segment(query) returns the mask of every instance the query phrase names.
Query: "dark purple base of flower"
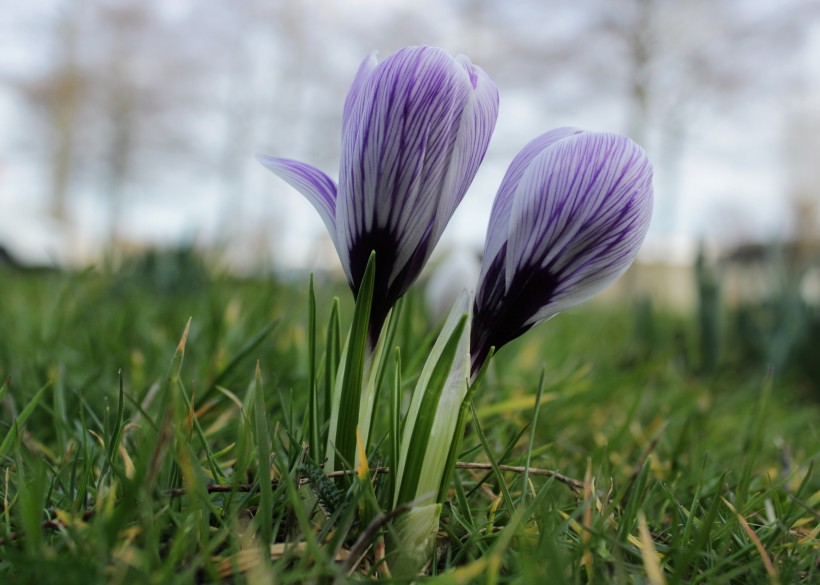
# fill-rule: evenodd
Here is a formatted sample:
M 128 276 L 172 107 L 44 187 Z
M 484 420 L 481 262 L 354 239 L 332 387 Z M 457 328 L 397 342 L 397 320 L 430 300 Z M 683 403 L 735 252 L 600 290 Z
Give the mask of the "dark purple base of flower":
M 548 268 L 532 267 L 518 270 L 509 288 L 505 290 L 504 268 L 505 250 L 503 249 L 496 257 L 489 270 L 485 282 L 492 283 L 492 289 L 480 291 L 474 305 L 471 333 L 471 375 L 475 375 L 481 367 L 486 359 L 491 347 L 498 349 L 530 329 L 534 324 L 526 324 L 552 297 L 559 280 Z
M 350 285 L 355 297 L 358 301 L 359 289 L 371 253 L 375 251 L 375 278 L 369 326 L 369 342 L 371 350 L 375 347 L 388 314 L 395 302 L 406 292 L 421 270 L 426 259 L 419 251 L 426 248 L 427 236 L 423 239 L 416 252 L 391 282 L 390 276 L 397 261 L 396 253 L 398 249 L 397 239 L 393 233 L 384 228 L 377 228 L 359 236 L 351 246 L 349 256 L 352 281 Z

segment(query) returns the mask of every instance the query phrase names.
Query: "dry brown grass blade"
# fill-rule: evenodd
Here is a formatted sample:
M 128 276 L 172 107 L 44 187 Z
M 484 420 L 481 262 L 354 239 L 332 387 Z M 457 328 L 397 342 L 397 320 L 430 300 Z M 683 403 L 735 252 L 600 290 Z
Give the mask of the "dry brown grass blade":
M 736 516 L 742 527 L 754 544 L 769 575 L 773 583 L 779 583 L 779 576 L 775 567 L 772 562 L 770 557 L 762 543 L 745 518 L 731 503 L 722 497 L 724 503 Z

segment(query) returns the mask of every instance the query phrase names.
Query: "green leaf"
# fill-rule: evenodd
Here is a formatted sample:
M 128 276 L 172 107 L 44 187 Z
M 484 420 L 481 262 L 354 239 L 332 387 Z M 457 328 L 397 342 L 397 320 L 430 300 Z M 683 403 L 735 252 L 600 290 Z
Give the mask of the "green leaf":
M 536 397 L 532 420 L 529 431 L 529 440 L 525 464 L 525 470 L 522 481 L 521 498 L 521 503 L 524 504 L 527 498 L 529 483 L 529 472 L 534 445 L 536 428 L 540 407 L 545 385 L 546 371 L 542 368 L 539 384 Z
M 371 364 L 371 378 L 369 382 L 368 392 L 372 392 L 373 403 L 369 410 L 370 423 L 368 426 L 368 431 L 364 437 L 365 447 L 367 444 L 367 439 L 373 432 L 375 419 L 372 415 L 378 408 L 378 398 L 386 373 L 389 360 L 385 359 L 384 352 L 390 351 L 394 343 L 401 318 L 404 299 L 400 298 L 395 305 L 390 311 L 386 320 L 387 326 L 386 330 L 380 335 L 379 344 L 374 360 L 375 364 Z
M 322 462 L 321 446 L 319 440 L 319 416 L 318 412 L 319 406 L 316 379 L 316 300 L 314 286 L 314 278 L 311 273 L 310 279 L 308 305 L 308 340 L 309 382 L 309 407 L 308 426 L 309 452 L 314 461 Z
M 337 373 L 339 369 L 341 357 L 341 338 L 340 315 L 340 305 L 338 297 L 334 298 L 331 312 L 327 328 L 325 359 L 325 372 L 324 391 L 325 395 L 324 406 L 324 417 L 323 421 L 325 425 L 329 424 L 332 400 L 332 393 L 335 386 Z
M 367 449 L 370 432 L 373 426 L 373 416 L 376 406 L 376 401 L 383 376 L 386 370 L 385 352 L 392 341 L 390 324 L 394 321 L 392 317 L 393 309 L 388 314 L 385 324 L 380 333 L 376 347 L 365 364 L 364 378 L 360 403 L 357 427 L 360 433 L 363 447 Z M 354 467 L 358 465 L 358 458 L 356 458 Z
M 516 510 L 506 482 L 501 471 L 498 466 L 498 462 L 491 448 L 481 427 L 475 408 L 471 401 L 470 408 L 475 426 L 476 433 L 492 467 L 492 470 L 497 480 L 506 506 L 511 516 Z
M 389 432 L 390 440 L 389 446 L 390 466 L 397 470 L 400 458 L 400 440 L 401 436 L 400 427 L 402 398 L 401 379 L 401 352 L 398 346 L 395 350 L 395 362 L 393 383 L 391 387 L 389 417 L 389 422 L 390 428 Z M 388 477 L 387 494 L 392 502 L 396 487 L 396 473 L 389 473 Z
M 260 494 L 259 509 L 256 516 L 257 526 L 260 532 L 262 543 L 267 551 L 272 541 L 272 511 L 273 507 L 271 477 L 271 446 L 267 416 L 267 412 L 262 385 L 261 372 L 259 362 L 257 362 L 254 385 L 254 419 L 257 459 L 257 480 L 259 484 Z
M 281 321 L 277 318 L 270 321 L 252 338 L 244 344 L 233 358 L 220 372 L 214 379 L 210 386 L 202 395 L 203 399 L 209 397 L 212 392 L 216 390 L 218 386 L 222 385 L 239 364 L 265 340 Z
M 114 422 L 114 426 L 108 438 L 108 447 L 105 460 L 97 483 L 98 489 L 102 484 L 110 467 L 114 465 L 114 459 L 121 440 L 124 418 L 124 391 L 122 370 L 118 371 L 119 381 L 119 388 L 117 414 Z
M 468 312 L 472 297 L 466 291 L 455 304 L 425 364 L 415 389 L 404 427 L 398 471 L 398 491 L 395 502 L 396 506 L 429 495 L 429 502 L 436 501 L 450 450 L 458 424 L 458 413 L 467 391 L 467 380 L 469 365 L 469 319 Z
M 26 422 L 37 407 L 43 395 L 50 384 L 48 383 L 41 387 L 15 420 L 11 428 L 0 445 L 0 459 L 6 456 L 12 447 L 15 439 L 21 431 Z
M 461 452 L 461 446 L 472 405 L 472 397 L 480 386 L 485 373 L 494 354 L 495 350 L 494 346 L 491 347 L 485 360 L 479 371 L 470 383 L 466 394 L 460 406 L 457 420 L 456 429 L 453 435 L 453 441 L 450 447 L 447 461 L 439 490 L 439 503 L 443 503 L 446 494 L 450 479 Z
M 328 445 L 326 452 L 326 469 L 333 471 L 354 465 L 356 454 L 356 429 L 359 423 L 360 406 L 362 397 L 368 346 L 368 330 L 375 275 L 375 252 L 372 252 L 367 265 L 359 291 L 350 332 L 342 356 L 342 368 L 338 373 L 332 401 Z
M 10 378 L 7 378 L 0 388 L 0 399 L 2 399 L 8 389 L 8 388 L 10 384 Z

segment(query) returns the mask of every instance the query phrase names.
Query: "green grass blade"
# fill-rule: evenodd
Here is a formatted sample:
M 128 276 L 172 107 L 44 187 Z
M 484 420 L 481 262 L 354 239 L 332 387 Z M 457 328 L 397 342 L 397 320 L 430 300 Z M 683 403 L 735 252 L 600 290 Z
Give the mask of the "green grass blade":
M 403 434 L 402 456 L 398 472 L 399 485 L 396 505 L 411 501 L 432 492 L 431 501 L 437 501 L 438 493 L 457 423 L 458 412 L 454 408 L 455 404 L 461 404 L 466 393 L 466 377 L 465 364 L 468 359 L 468 316 L 463 314 L 453 326 L 451 320 L 442 333 L 449 334 L 443 347 L 437 343 L 424 369 L 430 371 L 428 376 L 423 372 L 415 390 L 414 397 Z M 412 410 L 417 403 L 417 411 Z
M 310 277 L 308 304 L 308 351 L 309 373 L 308 435 L 310 456 L 317 462 L 323 461 L 319 439 L 319 406 L 316 373 L 316 302 L 313 273 Z
M 106 476 L 108 471 L 114 464 L 115 455 L 119 447 L 121 440 L 124 416 L 124 390 L 122 370 L 118 371 L 119 382 L 118 403 L 116 416 L 114 422 L 114 426 L 109 435 L 106 456 L 97 484 L 98 490 Z
M 546 371 L 542 367 L 535 403 L 532 419 L 529 430 L 530 436 L 526 455 L 525 468 L 522 481 L 521 504 L 525 503 L 528 492 L 529 482 L 529 472 L 534 445 L 537 423 L 541 402 L 541 398 L 544 391 L 546 375 Z
M 245 359 L 263 342 L 280 323 L 280 319 L 276 318 L 267 323 L 262 329 L 242 346 L 231 360 L 216 376 L 208 388 L 203 394 L 203 399 L 210 397 L 210 395 L 218 386 L 223 385 L 225 381 L 242 362 Z
M 637 515 L 639 510 L 651 467 L 652 459 L 650 455 L 646 460 L 635 480 L 625 493 L 630 494 L 620 520 L 620 524 L 618 534 L 618 538 L 621 543 L 625 543 L 630 535 L 637 525 Z
M 756 406 L 751 423 L 747 428 L 749 433 L 745 441 L 744 450 L 746 456 L 745 463 L 736 491 L 738 508 L 742 509 L 749 494 L 749 486 L 759 463 L 758 459 L 762 448 L 766 426 L 766 418 L 768 414 L 768 405 L 771 393 L 773 378 L 773 374 L 770 368 L 765 377 L 759 399 Z
M 266 551 L 272 542 L 272 511 L 273 507 L 271 477 L 271 446 L 266 405 L 262 385 L 261 370 L 257 361 L 254 383 L 254 420 L 257 461 L 257 480 L 259 485 L 260 501 L 256 521 L 263 547 Z
M 323 426 L 329 424 L 330 418 L 333 390 L 335 386 L 337 373 L 339 368 L 341 356 L 341 337 L 340 314 L 340 304 L 337 296 L 333 301 L 331 312 L 327 326 L 325 360 L 324 393 L 324 411 Z
M 14 421 L 13 425 L 0 445 L 0 459 L 6 456 L 9 452 L 14 444 L 14 442 L 22 428 L 39 404 L 39 403 L 50 383 L 48 383 L 41 387 Z
M 498 463 L 492 451 L 481 426 L 474 406 L 471 401 L 470 408 L 477 435 L 485 453 L 487 455 L 502 494 L 503 499 L 508 510 L 511 515 L 515 513 L 516 509 L 507 485 L 502 473 L 498 467 Z
M 401 420 L 402 393 L 401 382 L 401 352 L 399 347 L 395 348 L 394 373 L 394 378 L 391 387 L 389 417 L 390 436 L 389 463 L 395 472 L 389 473 L 386 493 L 391 503 L 396 487 L 396 475 L 395 471 L 398 467 L 400 458 Z
M 440 503 L 449 480 L 449 474 L 455 464 L 465 426 L 463 412 L 465 402 L 474 390 L 467 383 L 467 371 L 461 376 L 457 364 L 451 363 L 447 383 L 449 387 L 446 398 L 446 405 L 425 394 L 433 372 L 441 360 L 447 344 L 453 340 L 453 332 L 461 326 L 464 336 L 457 350 L 465 362 L 469 362 L 469 312 L 473 297 L 465 290 L 454 304 L 427 358 L 415 387 L 410 406 L 402 424 L 402 442 L 397 474 L 397 492 L 402 489 L 403 475 L 408 465 L 407 460 L 411 455 L 416 458 L 423 458 L 427 455 L 432 455 L 429 461 L 417 461 L 413 465 L 427 466 L 425 471 L 419 470 L 419 479 L 423 477 L 428 484 L 435 478 L 438 484 L 429 485 L 429 489 Z M 422 406 L 427 401 L 427 410 L 443 408 L 434 421 L 437 446 L 430 451 L 419 450 L 412 439 Z M 405 496 L 415 499 L 414 491 L 409 485 L 405 487 Z M 425 445 L 431 440 L 428 435 Z M 416 490 L 418 496 L 423 495 Z
M 341 379 L 337 379 L 333 397 L 330 421 L 330 439 L 326 453 L 327 465 L 329 470 L 340 470 L 353 465 L 356 458 L 356 430 L 359 423 L 360 407 L 365 379 L 365 370 L 368 348 L 368 330 L 375 275 L 375 253 L 371 253 L 359 291 L 350 332 L 344 352 Z
M 390 360 L 379 357 L 376 369 L 373 387 L 373 403 L 370 409 L 370 422 L 368 432 L 364 439 L 366 444 L 367 437 L 372 436 L 377 417 L 371 415 L 378 410 L 378 402 L 380 393 Z M 401 317 L 404 299 L 400 298 L 390 312 L 387 322 L 387 330 L 383 338 L 378 341 L 382 346 L 381 350 L 385 355 L 391 351 L 397 334 Z
M 485 360 L 476 376 L 470 383 L 466 394 L 460 406 L 456 428 L 453 436 L 453 440 L 445 467 L 445 472 L 442 477 L 442 482 L 439 488 L 439 501 L 441 504 L 446 496 L 448 486 L 458 460 L 461 454 L 461 448 L 463 441 L 473 397 L 477 390 L 481 385 L 484 375 L 495 352 L 495 348 L 491 347 Z

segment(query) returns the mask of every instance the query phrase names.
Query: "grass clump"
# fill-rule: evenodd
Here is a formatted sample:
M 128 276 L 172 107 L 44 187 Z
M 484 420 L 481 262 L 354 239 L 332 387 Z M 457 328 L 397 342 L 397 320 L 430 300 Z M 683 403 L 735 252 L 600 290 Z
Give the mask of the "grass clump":
M 237 279 L 183 271 L 190 258 L 168 265 L 128 265 L 121 270 L 58 274 L 3 273 L 0 294 L 0 451 L 0 583 L 283 583 L 364 581 L 409 582 L 389 574 L 392 521 L 408 511 L 384 500 L 395 484 L 388 467 L 397 449 L 390 434 L 407 405 L 436 332 L 413 293 L 405 299 L 389 355 L 371 428 L 372 446 L 353 473 L 328 471 L 312 456 L 326 448 L 328 429 L 320 424 L 340 356 L 340 336 L 352 314 L 349 300 L 333 301 L 338 285 L 317 281 L 314 289 L 271 279 Z M 818 581 L 820 482 L 813 468 L 818 456 L 818 406 L 765 363 L 711 370 L 689 365 L 698 351 L 695 317 L 652 312 L 653 344 L 647 345 L 633 311 L 591 306 L 568 312 L 507 347 L 491 363 L 475 395 L 457 467 L 445 491 L 436 546 L 423 579 L 438 583 L 812 583 Z

